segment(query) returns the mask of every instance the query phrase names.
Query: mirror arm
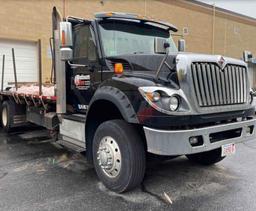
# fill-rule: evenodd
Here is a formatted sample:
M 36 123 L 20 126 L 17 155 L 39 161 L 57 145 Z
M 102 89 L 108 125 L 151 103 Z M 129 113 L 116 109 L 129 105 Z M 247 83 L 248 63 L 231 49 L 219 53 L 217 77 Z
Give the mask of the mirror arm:
M 170 69 L 168 70 L 172 70 L 171 66 L 167 63 L 167 61 L 164 62 L 164 64 Z
M 159 74 L 164 64 L 165 64 L 169 54 L 169 48 L 166 49 L 166 54 L 162 61 L 161 62 L 157 70 L 156 75 L 156 79 L 158 79 Z

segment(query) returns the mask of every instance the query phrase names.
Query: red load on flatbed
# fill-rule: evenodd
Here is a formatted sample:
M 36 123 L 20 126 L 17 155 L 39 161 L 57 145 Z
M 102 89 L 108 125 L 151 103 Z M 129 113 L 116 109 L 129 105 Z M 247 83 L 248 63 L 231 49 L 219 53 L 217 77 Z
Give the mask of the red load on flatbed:
M 17 104 L 22 104 L 25 100 L 25 103 L 29 105 L 33 104 L 36 106 L 40 104 L 44 105 L 46 103 L 56 103 L 56 98 L 54 89 L 55 89 L 54 85 L 52 85 L 42 86 L 42 95 L 39 95 L 39 86 L 35 85 L 23 85 L 16 90 L 16 88 L 12 88 L 8 90 L 4 91 L 1 91 L 0 94 L 9 98 L 13 98 Z

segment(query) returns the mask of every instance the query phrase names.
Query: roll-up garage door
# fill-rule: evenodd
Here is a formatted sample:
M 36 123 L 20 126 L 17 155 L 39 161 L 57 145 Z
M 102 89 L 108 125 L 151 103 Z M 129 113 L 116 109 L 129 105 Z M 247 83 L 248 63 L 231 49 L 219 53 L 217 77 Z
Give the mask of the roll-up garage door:
M 14 48 L 15 54 L 16 65 L 17 77 L 17 81 L 20 82 L 37 82 L 38 80 L 38 50 L 37 43 L 35 42 L 12 41 L 8 40 L 1 40 L 0 38 L 0 84 L 1 86 L 2 74 L 2 59 L 4 54 L 5 56 L 4 87 L 7 87 L 9 82 L 14 82 L 14 73 L 12 55 L 12 48 Z

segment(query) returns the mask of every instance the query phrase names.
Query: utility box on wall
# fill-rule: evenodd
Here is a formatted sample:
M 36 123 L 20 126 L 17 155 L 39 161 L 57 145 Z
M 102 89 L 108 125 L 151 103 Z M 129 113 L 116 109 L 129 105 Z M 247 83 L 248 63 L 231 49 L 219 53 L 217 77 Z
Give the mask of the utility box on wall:
M 256 59 L 253 60 L 255 61 L 248 62 L 249 78 L 251 87 L 255 92 L 256 90 Z
M 253 56 L 251 52 L 249 51 L 244 51 L 243 53 L 243 57 L 244 61 L 248 64 L 248 71 L 250 83 L 251 88 L 255 91 L 256 91 L 256 58 L 253 58 Z

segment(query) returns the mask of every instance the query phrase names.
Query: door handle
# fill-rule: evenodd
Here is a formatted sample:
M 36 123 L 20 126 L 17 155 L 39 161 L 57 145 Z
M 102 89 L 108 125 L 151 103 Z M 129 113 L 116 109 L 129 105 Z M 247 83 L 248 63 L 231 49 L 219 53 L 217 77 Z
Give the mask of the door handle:
M 72 69 L 75 69 L 79 67 L 83 67 L 85 68 L 88 67 L 86 68 L 90 67 L 88 65 L 80 64 L 74 64 L 69 61 L 68 62 L 68 63 Z

